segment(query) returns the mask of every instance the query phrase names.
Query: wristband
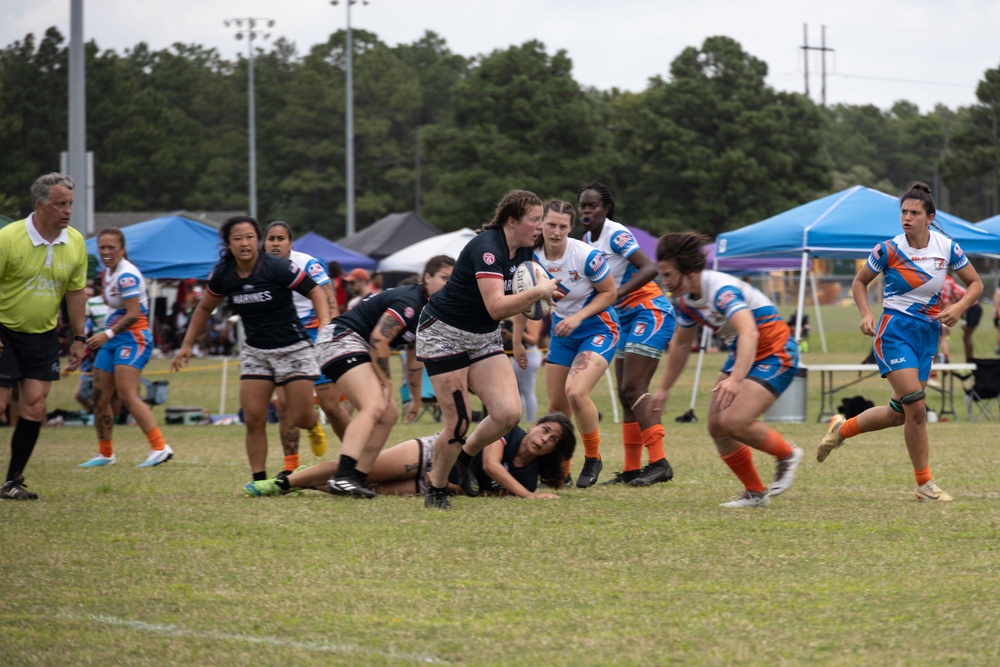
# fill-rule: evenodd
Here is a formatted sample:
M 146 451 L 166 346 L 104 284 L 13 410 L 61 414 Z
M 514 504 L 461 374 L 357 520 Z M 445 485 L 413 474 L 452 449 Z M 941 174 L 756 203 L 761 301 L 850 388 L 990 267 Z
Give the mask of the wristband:
M 87 339 L 87 337 L 82 335 L 74 335 L 73 340 L 76 341 L 86 343 Z
M 112 328 L 109 328 L 104 331 L 104 333 L 108 339 L 106 340 L 110 340 L 116 335 Z

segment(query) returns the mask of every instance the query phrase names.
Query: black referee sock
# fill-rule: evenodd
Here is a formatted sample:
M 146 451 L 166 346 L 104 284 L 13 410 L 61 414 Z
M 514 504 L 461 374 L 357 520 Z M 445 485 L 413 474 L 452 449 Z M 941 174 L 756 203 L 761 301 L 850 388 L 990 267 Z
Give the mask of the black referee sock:
M 11 441 L 11 458 L 9 464 L 6 481 L 13 480 L 22 474 L 25 467 L 32 454 L 40 432 L 41 422 L 29 420 L 21 416 L 18 421 L 14 430 Z
M 473 462 L 473 457 L 467 453 L 462 449 L 459 454 L 457 460 L 463 464 L 468 465 Z

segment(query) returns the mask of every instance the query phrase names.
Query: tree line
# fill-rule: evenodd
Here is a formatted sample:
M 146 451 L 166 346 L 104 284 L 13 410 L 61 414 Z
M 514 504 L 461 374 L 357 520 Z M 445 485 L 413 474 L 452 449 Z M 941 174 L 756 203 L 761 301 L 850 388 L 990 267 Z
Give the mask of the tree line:
M 487 220 L 500 193 L 516 187 L 574 201 L 579 186 L 598 179 L 616 194 L 618 219 L 655 233 L 691 228 L 712 235 L 757 221 L 817 197 L 858 183 L 896 194 L 912 179 L 936 185 L 942 208 L 973 221 L 998 214 L 1000 67 L 986 72 L 977 89 L 978 104 L 953 110 L 941 105 L 925 114 L 905 100 L 884 111 L 872 105 L 820 107 L 802 95 L 777 91 L 766 84 L 767 65 L 729 37 L 711 37 L 679 54 L 665 75 L 652 77 L 643 91 L 598 90 L 579 85 L 565 50 L 550 54 L 541 42 L 531 41 L 470 59 L 456 54 L 432 31 L 411 44 L 387 45 L 371 32 L 354 30 L 356 227 L 362 228 L 390 212 L 415 209 L 442 230 L 475 227 Z M 247 58 L 228 61 L 213 49 L 179 43 L 155 52 L 142 43 L 121 53 L 101 49 L 92 41 L 86 44 L 88 149 L 94 152 L 96 211 L 247 209 Z M 345 227 L 345 32 L 338 31 L 303 55 L 285 38 L 257 50 L 254 58 L 257 128 L 258 209 L 262 220 L 282 219 L 332 238 L 341 238 Z M 15 218 L 31 210 L 27 188 L 38 175 L 56 169 L 67 144 L 68 44 L 54 27 L 38 39 L 32 34 L 0 50 L 0 144 L 4 152 L 0 181 L 0 212 Z

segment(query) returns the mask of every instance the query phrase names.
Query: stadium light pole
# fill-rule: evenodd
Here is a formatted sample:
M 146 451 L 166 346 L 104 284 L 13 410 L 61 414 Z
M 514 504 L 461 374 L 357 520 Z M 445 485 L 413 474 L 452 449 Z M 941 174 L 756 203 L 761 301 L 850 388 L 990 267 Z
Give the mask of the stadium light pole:
M 355 229 L 354 146 L 353 105 L 353 55 L 351 21 L 351 8 L 358 0 L 345 0 L 347 22 L 346 33 L 346 163 L 346 200 L 347 208 L 346 231 L 345 236 L 351 236 L 355 233 Z M 340 0 L 330 0 L 331 5 L 337 6 Z M 362 0 L 363 5 L 369 4 L 369 0 Z
M 273 19 L 248 17 L 224 20 L 225 27 L 236 26 L 236 40 L 247 39 L 248 51 L 248 104 L 249 180 L 249 215 L 256 219 L 257 215 L 256 160 L 255 137 L 255 103 L 254 80 L 254 62 L 253 43 L 255 39 L 260 38 L 265 40 L 270 38 L 270 34 L 262 31 L 264 27 L 270 29 L 275 23 Z M 260 30 L 257 23 L 261 25 Z

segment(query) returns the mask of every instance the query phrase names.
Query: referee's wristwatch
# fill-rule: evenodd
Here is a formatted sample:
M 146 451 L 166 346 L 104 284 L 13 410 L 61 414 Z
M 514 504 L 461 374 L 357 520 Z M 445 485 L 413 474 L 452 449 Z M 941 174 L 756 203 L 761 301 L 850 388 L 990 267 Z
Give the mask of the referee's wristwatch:
M 87 339 L 87 337 L 82 335 L 74 335 L 73 339 L 75 340 L 73 341 L 78 341 L 84 343 L 86 343 Z

